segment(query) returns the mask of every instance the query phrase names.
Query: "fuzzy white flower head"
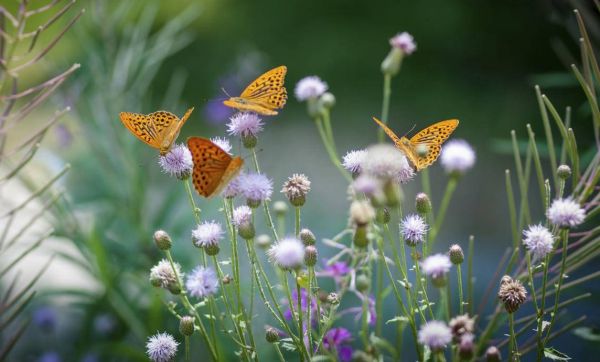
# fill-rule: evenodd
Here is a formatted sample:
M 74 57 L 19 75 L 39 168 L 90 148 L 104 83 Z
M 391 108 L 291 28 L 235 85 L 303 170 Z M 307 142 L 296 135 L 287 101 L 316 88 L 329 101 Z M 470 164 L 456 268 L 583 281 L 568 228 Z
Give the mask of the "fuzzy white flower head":
M 345 169 L 354 174 L 358 174 L 362 171 L 361 166 L 367 154 L 367 150 L 355 150 L 347 152 L 343 159 L 342 165 Z
M 362 174 L 353 181 L 352 185 L 355 192 L 364 194 L 370 197 L 378 193 L 382 192 L 382 185 L 380 180 L 368 174 Z
M 180 179 L 185 179 L 191 174 L 193 167 L 193 161 L 191 153 L 187 147 L 181 143 L 171 148 L 169 152 L 163 156 L 159 156 L 159 164 L 163 172 Z
M 328 85 L 317 76 L 307 76 L 298 82 L 295 87 L 295 92 L 296 98 L 300 101 L 304 101 L 310 99 L 315 99 L 319 97 L 328 90 Z
M 523 243 L 527 249 L 534 255 L 534 258 L 542 258 L 552 251 L 553 248 L 554 238 L 551 232 L 545 227 L 541 225 L 531 225 L 528 229 L 523 231 L 524 238 Z
M 452 341 L 452 334 L 451 330 L 444 322 L 440 321 L 433 320 L 422 325 L 418 333 L 418 341 L 422 344 L 428 346 L 431 350 L 436 351 L 443 349 Z
M 415 51 L 417 47 L 413 36 L 407 32 L 399 33 L 392 38 L 391 38 L 389 42 L 392 47 L 400 49 L 406 55 L 410 55 Z
M 231 154 L 231 151 L 232 147 L 230 142 L 229 139 L 222 137 L 214 137 L 209 139 L 211 140 L 211 141 L 224 151 L 228 153 L 229 154 Z
M 255 136 L 263 130 L 263 124 L 261 118 L 259 118 L 257 114 L 253 113 L 245 112 L 240 112 L 242 113 L 237 113 L 230 117 L 230 123 L 227 124 L 229 134 L 237 136 L 248 136 L 250 135 Z
M 279 267 L 286 270 L 296 269 L 302 265 L 304 260 L 304 246 L 301 241 L 293 237 L 289 237 L 281 240 L 272 245 L 267 252 L 269 259 Z
M 243 173 L 241 173 L 227 184 L 221 193 L 222 196 L 226 198 L 233 198 L 239 195 L 241 192 L 239 188 L 239 181 L 240 177 L 242 177 Z
M 240 226 L 249 224 L 251 222 L 252 218 L 252 209 L 249 207 L 245 205 L 236 208 L 233 212 L 233 223 L 236 227 L 240 227 Z
M 399 183 L 405 183 L 411 180 L 415 174 L 407 159 L 404 154 L 395 147 L 389 144 L 379 144 L 368 147 L 366 155 L 361 165 L 362 171 L 366 172 L 376 177 L 386 180 L 393 180 Z
M 435 254 L 426 258 L 420 263 L 424 274 L 433 278 L 441 278 L 445 276 L 449 271 L 452 265 L 449 256 L 444 254 Z
M 476 157 L 475 152 L 471 146 L 464 140 L 457 139 L 447 142 L 442 149 L 440 159 L 441 164 L 447 173 L 455 173 L 453 172 L 463 173 L 472 168 L 475 163 Z
M 428 229 L 428 227 L 424 219 L 420 215 L 412 214 L 405 217 L 402 221 L 400 225 L 400 230 L 403 237 L 409 245 L 414 246 L 423 241 Z
M 218 289 L 219 283 L 217 276 L 213 269 L 209 267 L 198 266 L 189 274 L 186 280 L 186 289 L 189 295 L 201 299 L 216 293 Z
M 239 175 L 237 180 L 240 193 L 247 199 L 255 201 L 262 201 L 270 198 L 273 188 L 273 182 L 263 174 L 253 173 Z
M 205 247 L 217 245 L 224 235 L 224 232 L 220 224 L 214 221 L 205 221 L 197 226 L 192 232 L 192 239 L 195 246 L 200 247 Z
M 167 259 L 162 259 L 158 264 L 152 267 L 150 271 L 150 275 L 149 279 L 153 285 L 167 289 L 177 284 L 178 281 L 177 276 L 181 278 L 183 277 L 183 273 L 181 271 L 181 267 L 178 263 L 174 263 L 175 271 Z
M 553 201 L 547 212 L 547 216 L 552 224 L 565 228 L 577 226 L 583 222 L 585 218 L 585 210 L 576 202 L 570 198 L 558 199 Z
M 146 351 L 149 358 L 154 362 L 168 362 L 173 361 L 177 351 L 178 344 L 175 340 L 170 334 L 166 333 L 159 333 L 149 337 L 149 338 L 146 344 Z
M 364 200 L 356 200 L 351 203 L 350 209 L 350 218 L 352 222 L 358 225 L 365 225 L 374 220 L 376 214 L 374 209 L 368 201 Z

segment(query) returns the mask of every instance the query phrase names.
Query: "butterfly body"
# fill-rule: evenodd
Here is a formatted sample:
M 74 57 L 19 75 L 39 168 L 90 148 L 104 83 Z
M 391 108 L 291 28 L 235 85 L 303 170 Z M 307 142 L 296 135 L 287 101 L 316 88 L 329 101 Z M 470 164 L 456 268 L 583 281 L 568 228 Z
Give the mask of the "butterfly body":
M 277 109 L 282 109 L 287 100 L 287 92 L 284 86 L 285 76 L 288 68 L 284 66 L 280 66 L 266 72 L 251 83 L 242 93 L 239 97 L 232 97 L 224 101 L 223 105 L 243 111 L 249 111 L 264 115 L 278 115 Z
M 406 137 L 398 137 L 393 131 L 377 118 L 373 117 L 373 119 L 385 132 L 392 140 L 397 148 L 403 152 L 413 167 L 418 171 L 422 170 L 435 162 L 439 156 L 441 151 L 441 146 L 448 138 L 458 126 L 459 122 L 457 119 L 444 120 L 436 123 L 422 130 L 409 139 Z
M 120 113 L 120 119 L 127 129 L 140 140 L 154 148 L 158 149 L 161 155 L 165 155 L 170 149 L 172 145 L 177 138 L 182 127 L 191 114 L 194 108 L 190 108 L 181 119 L 169 112 L 163 111 L 154 112 L 146 115 L 137 113 L 123 112 Z
M 208 139 L 197 137 L 191 137 L 187 139 L 188 148 L 192 155 L 194 165 L 192 175 L 192 180 L 195 188 L 200 195 L 209 198 L 217 194 L 234 178 L 240 173 L 243 165 L 243 160 L 239 157 L 233 157 L 219 147 Z

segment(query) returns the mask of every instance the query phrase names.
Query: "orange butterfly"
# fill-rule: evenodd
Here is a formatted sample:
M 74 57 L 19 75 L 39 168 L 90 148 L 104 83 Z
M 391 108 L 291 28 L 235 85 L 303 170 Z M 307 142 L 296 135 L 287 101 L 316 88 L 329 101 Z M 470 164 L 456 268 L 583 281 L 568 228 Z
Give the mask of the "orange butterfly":
M 120 118 L 124 125 L 139 139 L 154 148 L 159 149 L 161 155 L 165 155 L 170 150 L 171 146 L 176 139 L 182 127 L 189 117 L 194 109 L 193 107 L 188 109 L 184 116 L 180 119 L 175 115 L 169 112 L 163 111 L 158 111 L 147 115 L 134 113 L 124 112 L 120 112 Z
M 218 193 L 234 178 L 239 174 L 243 165 L 243 160 L 239 157 L 232 158 L 230 155 L 208 139 L 197 137 L 191 137 L 187 139 L 188 148 L 192 155 L 194 167 L 193 166 L 192 180 L 195 188 L 200 195 L 209 198 Z
M 249 111 L 264 115 L 278 115 L 276 109 L 280 109 L 284 107 L 287 99 L 287 92 L 284 86 L 285 77 L 287 70 L 287 66 L 280 66 L 266 72 L 251 83 L 242 93 L 239 97 L 232 97 L 222 103 L 229 107 L 244 111 Z
M 444 143 L 457 127 L 460 122 L 456 119 L 445 120 L 434 124 L 422 130 L 410 139 L 403 137 L 399 138 L 393 131 L 377 118 L 373 117 L 373 120 L 381 126 L 385 132 L 392 140 L 397 148 L 403 152 L 416 170 L 419 171 L 427 167 L 436 161 L 440 153 L 442 143 Z M 422 147 L 427 151 L 424 155 L 419 154 Z

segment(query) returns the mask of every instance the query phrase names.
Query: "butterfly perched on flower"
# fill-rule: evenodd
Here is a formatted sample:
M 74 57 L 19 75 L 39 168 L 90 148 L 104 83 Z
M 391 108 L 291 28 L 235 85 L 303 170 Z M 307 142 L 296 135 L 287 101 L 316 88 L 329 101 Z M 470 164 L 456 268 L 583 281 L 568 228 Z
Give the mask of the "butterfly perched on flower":
M 170 149 L 172 145 L 178 136 L 182 127 L 189 117 L 195 108 L 189 108 L 181 119 L 169 112 L 163 111 L 159 111 L 145 115 L 136 113 L 124 112 L 120 112 L 120 119 L 130 132 L 142 141 L 154 148 L 158 149 L 161 155 L 165 155 Z
M 457 119 L 444 120 L 434 124 L 422 130 L 409 139 L 406 137 L 398 137 L 393 131 L 377 118 L 373 117 L 373 120 L 378 124 L 392 140 L 397 148 L 404 153 L 414 168 L 419 171 L 429 166 L 434 163 L 440 154 L 441 150 L 441 146 L 448 138 L 458 126 L 459 122 Z
M 192 154 L 193 164 L 192 180 L 195 188 L 200 195 L 209 198 L 214 195 L 219 193 L 227 184 L 239 174 L 243 165 L 243 160 L 239 157 L 233 157 L 210 140 L 198 137 L 190 137 L 187 141 L 188 148 Z
M 287 70 L 287 66 L 279 66 L 264 73 L 250 84 L 242 93 L 239 97 L 232 97 L 222 103 L 229 107 L 244 111 L 254 112 L 263 115 L 278 115 L 277 109 L 282 109 L 286 103 L 287 97 L 287 92 L 284 86 L 285 77 Z

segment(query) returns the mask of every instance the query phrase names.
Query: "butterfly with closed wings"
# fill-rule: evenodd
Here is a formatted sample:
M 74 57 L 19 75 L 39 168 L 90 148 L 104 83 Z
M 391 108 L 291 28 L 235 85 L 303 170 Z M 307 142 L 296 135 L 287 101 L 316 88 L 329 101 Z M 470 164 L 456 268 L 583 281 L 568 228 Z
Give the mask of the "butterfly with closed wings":
M 285 77 L 287 70 L 287 66 L 279 66 L 264 73 L 250 84 L 242 93 L 239 97 L 232 97 L 222 103 L 229 107 L 237 109 L 241 111 L 249 111 L 264 115 L 278 115 L 277 109 L 282 109 L 286 103 L 287 97 L 287 92 L 284 86 Z
M 176 115 L 169 112 L 163 111 L 159 111 L 145 115 L 136 113 L 124 112 L 120 112 L 120 119 L 129 131 L 139 139 L 150 146 L 159 150 L 161 155 L 165 155 L 170 149 L 172 145 L 178 136 L 182 127 L 189 117 L 194 109 L 193 107 L 189 109 L 180 120 Z
M 458 126 L 459 122 L 457 119 L 444 120 L 436 123 L 422 130 L 409 139 L 406 137 L 398 137 L 393 131 L 377 118 L 373 117 L 373 119 L 385 132 L 392 140 L 397 148 L 404 153 L 416 171 L 420 171 L 434 163 L 440 154 L 441 150 L 441 146 L 448 138 Z M 422 154 L 420 149 L 422 146 L 426 152 Z

